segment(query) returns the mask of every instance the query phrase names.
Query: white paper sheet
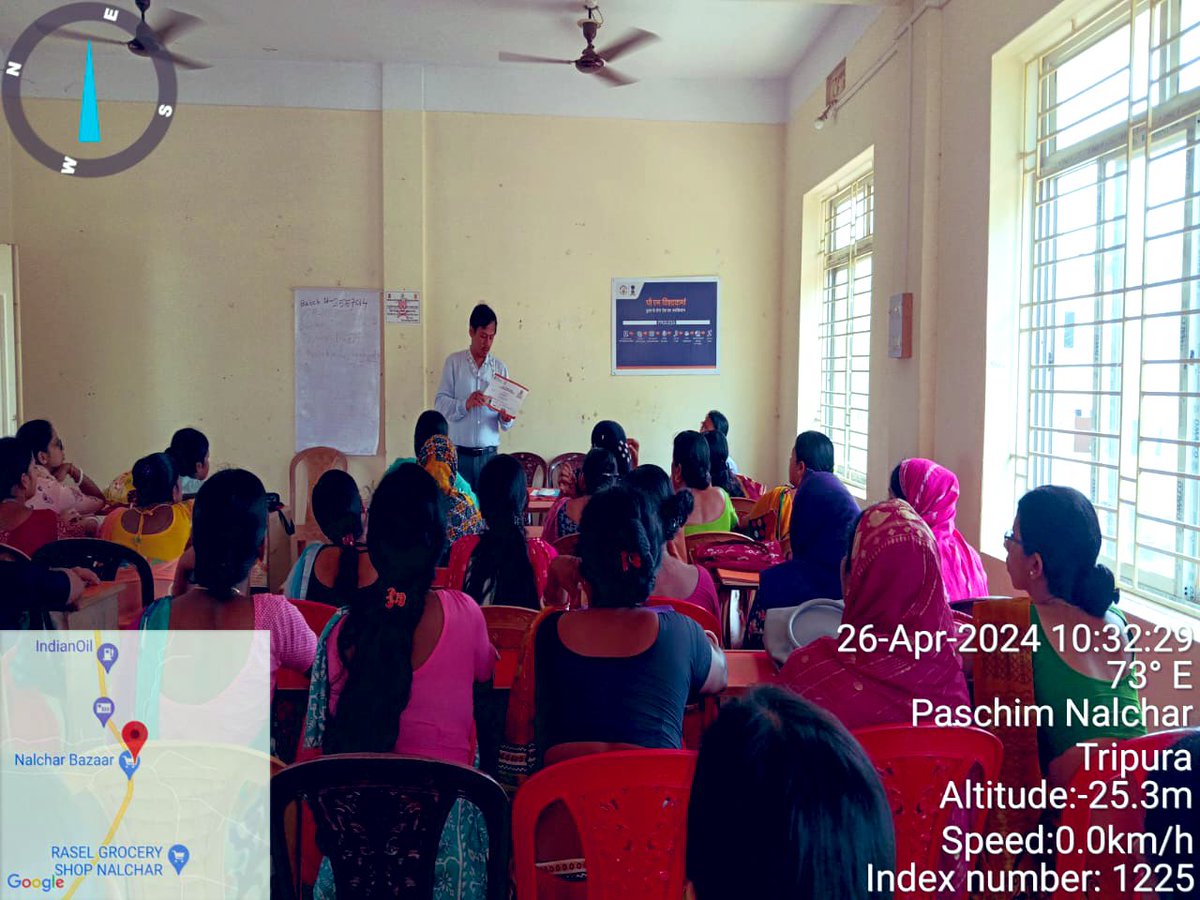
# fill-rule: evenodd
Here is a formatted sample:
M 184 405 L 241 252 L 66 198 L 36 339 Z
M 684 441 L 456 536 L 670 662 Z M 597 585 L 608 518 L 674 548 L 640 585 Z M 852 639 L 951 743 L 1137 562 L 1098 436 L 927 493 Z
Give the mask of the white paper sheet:
M 376 455 L 380 428 L 381 348 L 381 299 L 379 291 L 332 288 L 298 288 L 294 290 L 295 328 L 295 418 L 297 451 L 314 446 L 331 446 L 349 455 Z

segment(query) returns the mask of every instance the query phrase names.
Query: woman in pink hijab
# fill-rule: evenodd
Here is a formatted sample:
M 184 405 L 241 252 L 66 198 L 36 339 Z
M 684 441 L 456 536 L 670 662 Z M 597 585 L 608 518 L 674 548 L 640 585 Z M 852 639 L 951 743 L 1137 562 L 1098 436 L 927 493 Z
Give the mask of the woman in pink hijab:
M 913 458 L 904 460 L 891 472 L 890 493 L 893 498 L 907 501 L 929 526 L 937 542 L 943 580 L 950 603 L 964 599 L 988 596 L 987 578 L 978 552 L 970 546 L 955 526 L 957 504 L 960 494 L 959 483 L 955 473 L 929 459 Z
M 907 502 L 891 499 L 868 508 L 859 519 L 843 569 L 844 606 L 843 625 L 854 625 L 856 636 L 869 624 L 879 643 L 866 653 L 856 638 L 853 652 L 839 651 L 846 634 L 821 638 L 792 652 L 780 673 L 780 680 L 796 692 L 833 713 L 851 730 L 879 724 L 911 723 L 913 699 L 926 699 L 937 705 L 965 706 L 970 703 L 960 658 L 951 641 L 941 641 L 938 651 L 916 653 L 889 640 L 902 626 L 910 637 L 916 632 L 955 634 L 956 629 L 943 584 L 936 543 L 930 529 Z

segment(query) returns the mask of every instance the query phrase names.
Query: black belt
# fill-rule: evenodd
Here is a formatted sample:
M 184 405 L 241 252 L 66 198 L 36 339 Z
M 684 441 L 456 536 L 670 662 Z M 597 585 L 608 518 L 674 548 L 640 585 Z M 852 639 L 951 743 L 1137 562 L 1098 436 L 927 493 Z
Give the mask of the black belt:
M 461 455 L 476 457 L 489 455 L 497 452 L 497 447 L 469 447 L 457 446 L 457 452 Z

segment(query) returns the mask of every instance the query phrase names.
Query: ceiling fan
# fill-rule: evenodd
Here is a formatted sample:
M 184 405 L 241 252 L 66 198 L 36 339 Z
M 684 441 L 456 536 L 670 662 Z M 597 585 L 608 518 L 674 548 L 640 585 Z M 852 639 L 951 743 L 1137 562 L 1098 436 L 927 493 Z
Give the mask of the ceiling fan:
M 613 44 L 602 50 L 597 50 L 594 46 L 595 37 L 604 20 L 595 0 L 585 0 L 584 6 L 586 17 L 579 21 L 587 45 L 578 59 L 561 59 L 507 52 L 499 52 L 499 61 L 563 64 L 572 64 L 579 72 L 595 75 L 614 87 L 630 84 L 637 80 L 621 74 L 608 67 L 612 61 L 659 39 L 656 34 L 640 29 L 632 29 Z
M 141 21 L 137 28 L 137 34 L 132 40 L 124 41 L 114 38 L 100 37 L 71 29 L 61 28 L 50 33 L 55 36 L 69 39 L 126 46 L 131 52 L 139 56 L 147 57 L 153 54 L 163 54 L 177 66 L 188 69 L 207 69 L 211 65 L 179 55 L 167 49 L 167 44 L 196 27 L 203 24 L 203 20 L 191 15 L 173 10 L 168 10 L 159 18 L 160 26 L 153 30 L 146 21 L 146 13 L 151 4 L 151 0 L 134 0 L 141 13 Z

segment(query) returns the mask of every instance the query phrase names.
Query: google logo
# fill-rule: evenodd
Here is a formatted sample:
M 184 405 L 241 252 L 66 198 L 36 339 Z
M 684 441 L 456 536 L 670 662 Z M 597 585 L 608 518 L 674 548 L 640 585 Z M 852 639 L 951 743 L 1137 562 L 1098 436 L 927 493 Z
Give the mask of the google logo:
M 32 878 L 22 877 L 14 872 L 7 876 L 6 883 L 8 887 L 14 888 L 39 890 L 48 894 L 53 889 L 61 889 L 66 885 L 62 877 L 54 878 L 47 876 L 43 878 Z

